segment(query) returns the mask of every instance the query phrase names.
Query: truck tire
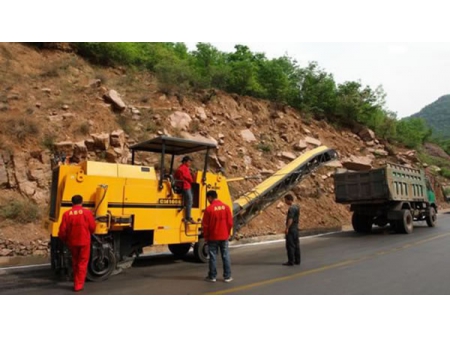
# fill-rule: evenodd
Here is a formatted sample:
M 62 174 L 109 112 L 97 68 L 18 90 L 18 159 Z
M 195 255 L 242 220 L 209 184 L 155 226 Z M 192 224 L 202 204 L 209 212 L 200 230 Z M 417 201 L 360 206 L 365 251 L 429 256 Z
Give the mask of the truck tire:
M 352 218 L 352 225 L 355 232 L 360 233 L 370 233 L 372 229 L 373 222 L 373 218 L 374 217 L 354 212 Z
M 396 231 L 399 233 L 409 234 L 413 232 L 413 218 L 411 212 L 407 209 L 403 209 L 405 210 L 401 210 L 402 214 L 402 218 L 396 222 Z
M 437 218 L 436 211 L 434 207 L 430 207 L 428 213 L 426 217 L 426 222 L 429 228 L 430 227 L 435 227 L 437 224 Z

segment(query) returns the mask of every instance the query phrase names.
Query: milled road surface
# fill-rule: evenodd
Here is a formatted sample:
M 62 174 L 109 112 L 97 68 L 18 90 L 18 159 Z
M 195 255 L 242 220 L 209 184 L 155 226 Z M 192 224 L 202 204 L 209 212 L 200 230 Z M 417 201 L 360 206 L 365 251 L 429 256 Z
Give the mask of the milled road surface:
M 208 283 L 203 280 L 207 272 L 207 265 L 195 262 L 191 253 L 183 260 L 176 260 L 169 254 L 145 257 L 136 260 L 133 267 L 103 282 L 97 283 L 86 282 L 85 290 L 77 294 L 120 294 L 189 295 L 212 294 L 277 295 L 326 295 L 330 294 L 345 295 L 351 294 L 364 295 L 384 294 L 389 295 L 445 295 L 450 294 L 450 267 L 448 263 L 450 256 L 450 214 L 440 214 L 438 219 L 439 227 L 429 229 L 424 222 L 416 224 L 413 233 L 409 235 L 391 233 L 389 228 L 384 229 L 376 228 L 371 235 L 362 235 L 349 231 L 310 238 L 301 238 L 302 262 L 301 266 L 287 267 L 281 265 L 286 259 L 284 241 L 230 248 L 234 281 L 228 284 L 223 282 L 220 260 L 218 268 L 219 274 L 217 283 Z M 57 280 L 47 265 L 34 268 L 22 269 L 0 269 L 0 294 L 73 294 L 71 282 Z

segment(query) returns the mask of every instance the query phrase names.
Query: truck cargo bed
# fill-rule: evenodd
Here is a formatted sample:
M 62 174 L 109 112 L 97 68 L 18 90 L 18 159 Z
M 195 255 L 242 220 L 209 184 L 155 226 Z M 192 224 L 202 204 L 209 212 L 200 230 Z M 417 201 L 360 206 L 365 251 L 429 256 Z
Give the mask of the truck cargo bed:
M 367 171 L 337 173 L 334 177 L 336 202 L 345 204 L 350 203 L 379 203 L 391 201 L 428 201 L 425 176 L 423 171 L 389 163 L 386 167 Z

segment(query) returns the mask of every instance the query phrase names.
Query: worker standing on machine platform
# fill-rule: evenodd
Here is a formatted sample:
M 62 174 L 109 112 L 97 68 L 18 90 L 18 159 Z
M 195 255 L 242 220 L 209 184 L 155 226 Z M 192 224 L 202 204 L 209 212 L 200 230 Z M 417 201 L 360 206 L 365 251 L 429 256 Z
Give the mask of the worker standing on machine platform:
M 82 205 L 83 200 L 81 195 L 76 195 L 72 197 L 72 208 L 63 214 L 62 221 L 59 230 L 58 236 L 69 248 L 72 258 L 72 264 L 74 280 L 74 291 L 77 292 L 83 290 L 90 256 L 91 236 L 95 232 L 96 224 L 94 218 L 90 210 L 83 208 Z
M 174 178 L 178 187 L 182 189 L 183 200 L 185 208 L 185 217 L 184 219 L 185 223 L 195 223 L 191 216 L 191 211 L 193 203 L 192 184 L 194 181 L 190 171 L 190 167 L 192 163 L 192 158 L 188 156 L 183 156 L 182 163 L 175 173 Z

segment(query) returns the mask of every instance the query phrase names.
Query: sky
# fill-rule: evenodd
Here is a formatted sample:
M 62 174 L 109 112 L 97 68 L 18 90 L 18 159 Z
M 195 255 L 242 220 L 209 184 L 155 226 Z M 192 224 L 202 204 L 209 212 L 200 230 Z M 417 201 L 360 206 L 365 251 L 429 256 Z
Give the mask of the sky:
M 367 85 L 374 89 L 381 85 L 386 93 L 386 108 L 391 111 L 396 112 L 399 119 L 417 113 L 424 107 L 444 95 L 450 94 L 450 42 L 440 43 L 399 42 L 395 43 L 386 42 L 372 43 L 338 42 L 280 42 L 276 43 L 266 42 L 209 42 L 223 52 L 232 52 L 236 44 L 246 45 L 254 52 L 263 52 L 269 59 L 287 55 L 298 61 L 302 68 L 312 61 L 316 61 L 323 70 L 333 74 L 336 83 L 342 83 L 346 81 L 360 81 L 363 85 Z M 186 43 L 189 49 L 195 49 L 195 42 Z

